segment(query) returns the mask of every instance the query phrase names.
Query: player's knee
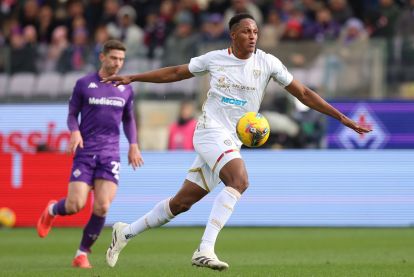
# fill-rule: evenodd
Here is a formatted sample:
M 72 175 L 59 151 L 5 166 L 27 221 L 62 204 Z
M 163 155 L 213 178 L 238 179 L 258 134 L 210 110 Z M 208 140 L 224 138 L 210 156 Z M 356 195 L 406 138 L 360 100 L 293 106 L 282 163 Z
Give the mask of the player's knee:
M 249 186 L 248 178 L 244 176 L 235 176 L 237 177 L 232 178 L 232 180 L 225 185 L 232 187 L 242 194 L 245 190 L 246 191 Z
M 243 174 L 236 174 L 231 176 L 229 177 L 231 178 L 226 178 L 228 179 L 223 182 L 227 185 L 225 186 L 231 187 L 238 191 L 238 192 L 243 193 L 249 186 L 249 179 Z
M 94 210 L 94 214 L 95 214 L 102 217 L 103 217 L 104 215 L 105 217 L 108 212 L 110 207 L 110 203 L 101 203 L 103 204 L 95 205 Z
M 188 211 L 191 207 L 193 203 L 187 202 L 189 201 L 178 200 L 173 198 L 170 202 L 170 208 L 171 212 L 175 215 Z
M 84 208 L 84 203 L 82 201 L 78 201 L 74 200 L 76 201 L 66 201 L 65 205 L 66 211 L 69 214 L 73 214 L 77 213 L 82 210 L 83 206 Z

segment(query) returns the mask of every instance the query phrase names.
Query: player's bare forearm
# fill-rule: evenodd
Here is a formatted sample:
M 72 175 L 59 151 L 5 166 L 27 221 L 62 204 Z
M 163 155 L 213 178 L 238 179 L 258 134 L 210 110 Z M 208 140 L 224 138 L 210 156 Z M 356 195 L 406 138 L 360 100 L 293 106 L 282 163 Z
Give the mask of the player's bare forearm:
M 306 105 L 313 109 L 337 119 L 337 120 L 342 121 L 346 116 L 340 112 L 323 99 L 315 92 L 308 88 L 305 88 L 305 92 L 300 100 Z
M 330 116 L 340 121 L 341 123 L 359 133 L 364 133 L 369 132 L 372 130 L 360 126 L 332 106 L 322 98 L 318 94 L 307 87 L 303 85 L 297 80 L 293 80 L 291 84 L 286 87 L 286 90 L 294 96 L 300 101 L 307 106 L 322 113 Z
M 155 83 L 166 83 L 178 81 L 189 78 L 194 77 L 188 69 L 188 64 L 183 64 L 185 65 L 181 65 L 161 68 L 156 70 L 130 76 L 132 81 L 150 82 Z
M 184 64 L 176 66 L 166 67 L 147 72 L 130 75 L 122 76 L 112 76 L 105 78 L 103 78 L 102 82 L 109 83 L 113 82 L 117 86 L 123 84 L 123 85 L 138 81 L 140 82 L 161 83 L 168 83 L 182 80 L 194 77 L 194 75 L 189 71 L 188 64 Z

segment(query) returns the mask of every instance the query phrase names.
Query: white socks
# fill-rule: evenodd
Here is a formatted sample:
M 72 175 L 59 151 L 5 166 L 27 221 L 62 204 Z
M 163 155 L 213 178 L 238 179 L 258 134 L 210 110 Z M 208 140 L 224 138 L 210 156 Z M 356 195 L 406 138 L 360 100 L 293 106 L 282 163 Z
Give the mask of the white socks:
M 230 217 L 233 211 L 233 209 L 238 200 L 240 199 L 241 195 L 238 191 L 231 187 L 225 187 L 217 196 L 215 199 L 205 231 L 203 235 L 199 249 L 201 251 L 205 250 L 214 252 L 214 246 L 218 235 L 220 231 L 224 226 Z
M 81 255 L 86 255 L 86 257 L 88 253 L 80 250 L 78 249 L 75 255 L 75 257 L 77 257 Z
M 56 205 L 56 203 L 52 205 L 49 205 L 48 208 L 49 215 L 54 216 L 56 215 L 54 213 L 53 210 L 54 205 Z
M 169 206 L 169 202 L 171 198 L 168 198 L 163 200 L 156 204 L 154 208 L 146 214 L 140 218 L 123 229 L 123 233 L 127 238 L 131 238 L 148 229 L 158 227 L 163 225 L 169 222 L 174 216 L 171 211 Z
M 233 188 L 229 187 L 225 187 L 217 196 L 215 199 L 205 231 L 203 235 L 199 249 L 203 252 L 205 250 L 214 252 L 214 248 L 217 237 L 220 231 L 224 226 L 232 214 L 234 206 L 240 198 L 241 194 Z M 152 210 L 134 222 L 127 226 L 122 231 L 124 236 L 128 238 L 128 240 L 146 230 L 164 225 L 174 218 L 174 216 L 170 209 L 169 202 L 171 198 L 163 200 L 156 204 Z

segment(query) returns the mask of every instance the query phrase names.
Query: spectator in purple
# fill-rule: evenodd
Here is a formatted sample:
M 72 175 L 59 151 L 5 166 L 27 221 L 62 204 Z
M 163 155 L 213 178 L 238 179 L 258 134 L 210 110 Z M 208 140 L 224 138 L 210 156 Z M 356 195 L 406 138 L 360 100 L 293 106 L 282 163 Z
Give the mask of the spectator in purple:
M 223 20 L 223 16 L 221 14 L 217 13 L 212 13 L 214 14 L 207 15 L 202 25 L 201 36 L 202 43 L 203 42 L 227 42 L 229 34 L 226 30 Z
M 158 55 L 156 54 L 161 52 L 166 38 L 166 29 L 167 27 L 164 20 L 156 12 L 152 11 L 146 16 L 146 21 L 144 29 L 144 42 L 147 47 L 148 51 L 147 56 L 151 59 Z
M 88 65 L 90 50 L 87 44 L 88 36 L 87 30 L 82 28 L 74 30 L 73 34 L 72 43 L 64 50 L 59 59 L 57 66 L 57 70 L 62 73 L 65 73 L 71 71 L 86 71 Z
M 304 34 L 305 38 L 312 39 L 318 42 L 323 42 L 337 39 L 339 35 L 340 29 L 340 25 L 332 18 L 332 14 L 329 9 L 324 7 L 318 10 L 316 16 L 316 22 L 307 26 L 304 30 Z

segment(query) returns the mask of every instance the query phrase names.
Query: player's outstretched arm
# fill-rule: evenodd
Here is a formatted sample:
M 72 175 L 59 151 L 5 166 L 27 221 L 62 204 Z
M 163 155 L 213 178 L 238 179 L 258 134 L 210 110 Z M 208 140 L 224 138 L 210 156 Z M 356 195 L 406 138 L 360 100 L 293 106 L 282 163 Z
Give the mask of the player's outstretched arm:
M 162 83 L 168 83 L 182 80 L 194 77 L 194 75 L 189 71 L 188 64 L 181 65 L 161 68 L 155 70 L 137 74 L 130 75 L 116 76 L 112 76 L 105 78 L 100 82 L 109 83 L 113 82 L 115 86 L 121 85 L 125 85 L 137 81 L 141 82 Z
M 359 125 L 355 122 L 343 114 L 328 103 L 315 92 L 298 81 L 294 79 L 285 89 L 299 100 L 304 104 L 313 109 L 337 119 L 343 124 L 348 127 L 352 129 L 356 132 L 360 134 L 365 133 L 372 131 L 372 129 L 366 128 Z

